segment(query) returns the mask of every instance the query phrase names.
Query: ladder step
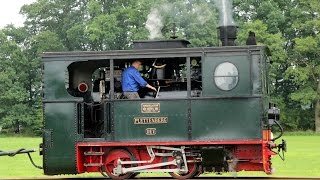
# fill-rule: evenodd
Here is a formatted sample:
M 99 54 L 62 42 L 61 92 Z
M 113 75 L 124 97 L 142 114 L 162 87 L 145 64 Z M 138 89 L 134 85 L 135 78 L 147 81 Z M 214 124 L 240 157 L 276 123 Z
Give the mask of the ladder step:
M 86 156 L 90 156 L 94 155 L 99 156 L 104 155 L 104 152 L 84 152 L 85 157 Z
M 87 167 L 94 167 L 98 166 L 99 167 L 103 166 L 103 163 L 88 163 L 90 164 L 84 163 L 84 166 Z

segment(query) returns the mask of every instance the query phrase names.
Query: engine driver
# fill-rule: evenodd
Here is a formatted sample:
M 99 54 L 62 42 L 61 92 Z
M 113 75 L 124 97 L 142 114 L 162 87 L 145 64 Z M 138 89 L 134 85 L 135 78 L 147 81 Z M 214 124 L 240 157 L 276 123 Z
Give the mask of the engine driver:
M 136 60 L 134 61 L 133 61 L 132 65 L 126 69 L 124 71 L 122 74 L 122 79 L 121 84 L 122 82 L 122 87 L 123 95 L 124 95 L 126 99 L 140 99 L 140 97 L 138 93 L 139 87 L 146 87 L 154 91 L 156 91 L 158 90 L 154 87 L 148 84 L 141 76 L 138 70 L 142 64 L 140 60 Z

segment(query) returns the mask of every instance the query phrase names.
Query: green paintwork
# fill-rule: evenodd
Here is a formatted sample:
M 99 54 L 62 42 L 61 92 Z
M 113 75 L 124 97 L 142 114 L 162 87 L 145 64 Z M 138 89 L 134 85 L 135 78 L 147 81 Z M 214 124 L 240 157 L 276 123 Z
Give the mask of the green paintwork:
M 205 58 L 203 62 L 202 69 L 203 67 L 203 96 L 210 96 L 225 95 L 229 96 L 238 95 L 250 95 L 251 93 L 250 70 L 250 61 L 246 55 L 240 55 L 234 54 L 232 57 L 231 55 L 223 54 L 220 56 L 213 56 L 213 54 L 208 54 Z M 230 91 L 225 91 L 221 90 L 215 85 L 214 78 L 214 72 L 217 66 L 224 62 L 229 62 L 233 64 L 237 67 L 239 75 L 239 78 L 238 83 L 236 87 Z
M 115 141 L 184 141 L 188 139 L 187 131 L 188 113 L 188 100 L 177 100 L 175 101 L 147 101 L 149 103 L 160 103 L 160 113 L 141 113 L 141 103 L 146 101 L 119 101 L 114 103 Z M 133 124 L 133 117 L 168 117 L 168 124 Z M 145 128 L 156 128 L 156 135 L 145 135 Z
M 44 72 L 43 76 L 44 88 L 44 140 L 43 138 L 44 146 L 43 152 L 44 154 L 44 170 L 45 174 L 72 174 L 76 173 L 75 159 L 75 153 L 76 129 L 77 127 L 75 117 L 75 102 L 71 102 L 80 98 L 71 96 L 67 91 L 65 86 L 66 82 L 66 70 L 70 62 L 60 61 L 50 61 L 48 62 L 44 62 Z M 62 102 L 64 101 L 71 101 L 69 102 Z M 46 102 L 48 101 L 54 101 L 52 102 Z
M 263 47 L 256 47 L 197 48 L 167 50 L 129 51 L 112 51 L 95 53 L 85 52 L 69 52 L 56 54 L 52 53 L 44 57 L 44 72 L 43 76 L 44 88 L 44 113 L 45 117 L 44 128 L 44 174 L 70 174 L 77 173 L 75 145 L 77 141 L 96 141 L 137 142 L 183 141 L 234 140 L 261 139 L 262 133 L 262 124 L 268 104 L 266 66 Z M 103 135 L 104 139 L 83 139 L 83 134 L 78 134 L 76 105 L 82 98 L 72 96 L 66 91 L 67 66 L 75 61 L 89 61 L 95 64 L 99 61 L 136 58 L 160 58 L 163 57 L 202 57 L 202 97 L 198 98 L 174 99 L 167 100 L 163 99 L 118 100 L 110 99 L 110 110 L 106 107 L 104 115 L 106 123 L 104 124 L 105 130 L 111 130 Z M 216 87 L 213 76 L 215 68 L 221 63 L 227 61 L 237 66 L 239 73 L 239 81 L 237 86 L 229 91 L 223 91 Z M 133 117 L 168 117 L 168 124 L 134 124 Z M 153 103 L 160 103 L 160 113 L 141 113 L 141 106 L 142 102 Z M 156 128 L 156 135 L 146 135 L 145 128 Z
M 75 160 L 75 142 L 76 136 L 75 109 L 75 103 L 45 103 L 45 122 L 44 124 L 45 128 L 44 151 L 44 166 L 45 174 L 65 174 L 76 173 Z
M 202 100 L 192 100 L 191 104 L 192 114 L 192 140 L 233 140 L 256 139 L 261 138 L 262 134 L 260 117 L 261 111 L 261 103 L 259 98 L 250 98 L 248 99 L 224 99 Z
M 66 75 L 67 66 L 71 63 L 70 62 L 58 61 L 52 61 L 48 62 L 44 62 L 44 72 L 43 76 L 44 80 L 43 79 L 44 85 L 44 99 L 47 100 L 66 100 L 77 99 L 77 98 L 70 95 L 66 90 L 66 78 L 69 78 Z

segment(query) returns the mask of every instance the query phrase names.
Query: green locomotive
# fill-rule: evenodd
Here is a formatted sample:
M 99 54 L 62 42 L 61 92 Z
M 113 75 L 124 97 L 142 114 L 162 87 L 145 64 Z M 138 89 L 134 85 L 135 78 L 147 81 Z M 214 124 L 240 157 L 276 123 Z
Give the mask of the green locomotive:
M 44 173 L 48 175 L 63 174 L 75 174 L 87 172 L 99 172 L 114 179 L 130 178 L 140 172 L 167 172 L 177 179 L 191 178 L 205 172 L 244 171 L 262 171 L 272 174 L 271 156 L 276 154 L 272 148 L 285 149 L 285 142 L 277 146 L 270 130 L 273 123 L 278 125 L 279 109 L 269 106 L 268 71 L 268 63 L 267 48 L 263 46 L 235 46 L 232 38 L 222 38 L 224 47 L 200 48 L 187 48 L 189 42 L 184 40 L 150 41 L 138 41 L 133 44 L 133 50 L 124 50 L 101 52 L 56 52 L 43 54 L 43 84 L 44 130 L 42 150 Z M 139 59 L 143 64 L 140 73 L 148 83 L 157 87 L 158 93 L 153 93 L 145 89 L 139 91 L 140 99 L 123 99 L 121 87 L 121 77 L 123 70 L 129 66 L 131 61 Z

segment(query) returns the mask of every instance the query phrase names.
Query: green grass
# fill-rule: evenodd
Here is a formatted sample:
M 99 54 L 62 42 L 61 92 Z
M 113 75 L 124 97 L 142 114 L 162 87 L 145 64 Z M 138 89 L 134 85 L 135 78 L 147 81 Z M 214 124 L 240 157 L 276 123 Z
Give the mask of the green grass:
M 274 165 L 276 169 L 275 175 L 284 176 L 288 175 L 293 176 L 311 176 L 320 177 L 320 136 L 286 136 L 285 138 L 287 141 L 288 151 L 285 155 L 285 161 L 281 161 L 280 158 L 274 158 Z
M 320 135 L 306 136 L 297 136 L 297 134 L 291 134 L 284 137 L 287 141 L 288 147 L 288 151 L 285 155 L 286 160 L 282 161 L 279 157 L 275 156 L 273 159 L 273 166 L 275 169 L 273 176 L 301 176 L 320 177 Z M 14 157 L 0 156 L 0 179 L 18 177 L 39 177 L 43 176 L 42 170 L 37 169 L 32 166 L 27 156 L 28 155 L 18 155 Z M 41 138 L 35 137 L 10 137 L 0 136 L 0 150 L 4 151 L 15 150 L 22 148 L 31 149 L 38 148 L 39 143 L 41 142 Z M 263 172 L 239 172 L 236 176 L 266 176 Z M 33 153 L 32 156 L 36 164 L 42 165 L 42 157 L 37 153 Z M 84 174 L 79 176 L 100 177 L 102 176 L 96 173 L 94 174 Z M 233 176 L 235 175 L 230 173 L 228 174 L 224 174 L 224 176 Z M 150 176 L 150 174 L 142 174 L 142 176 Z M 156 173 L 157 176 L 162 176 L 162 174 Z M 217 176 L 213 174 L 207 174 L 205 175 Z
M 1 156 L 0 157 L 0 179 L 4 177 L 35 177 L 40 176 L 42 175 L 42 171 L 37 169 L 33 167 L 28 158 L 26 154 L 22 154 L 20 155 L 16 155 L 15 157 Z M 41 138 L 21 137 L 0 137 L 0 150 L 5 151 L 9 151 L 16 150 L 21 148 L 30 149 L 38 149 L 39 145 L 41 141 Z M 36 164 L 41 165 L 42 167 L 42 163 L 41 156 L 39 156 L 39 153 L 33 153 L 32 156 Z
M 309 130 L 305 131 L 297 131 L 289 132 L 291 131 L 287 132 L 284 132 L 284 135 L 287 136 L 320 136 L 320 132 L 317 132 L 317 133 L 313 131 Z

